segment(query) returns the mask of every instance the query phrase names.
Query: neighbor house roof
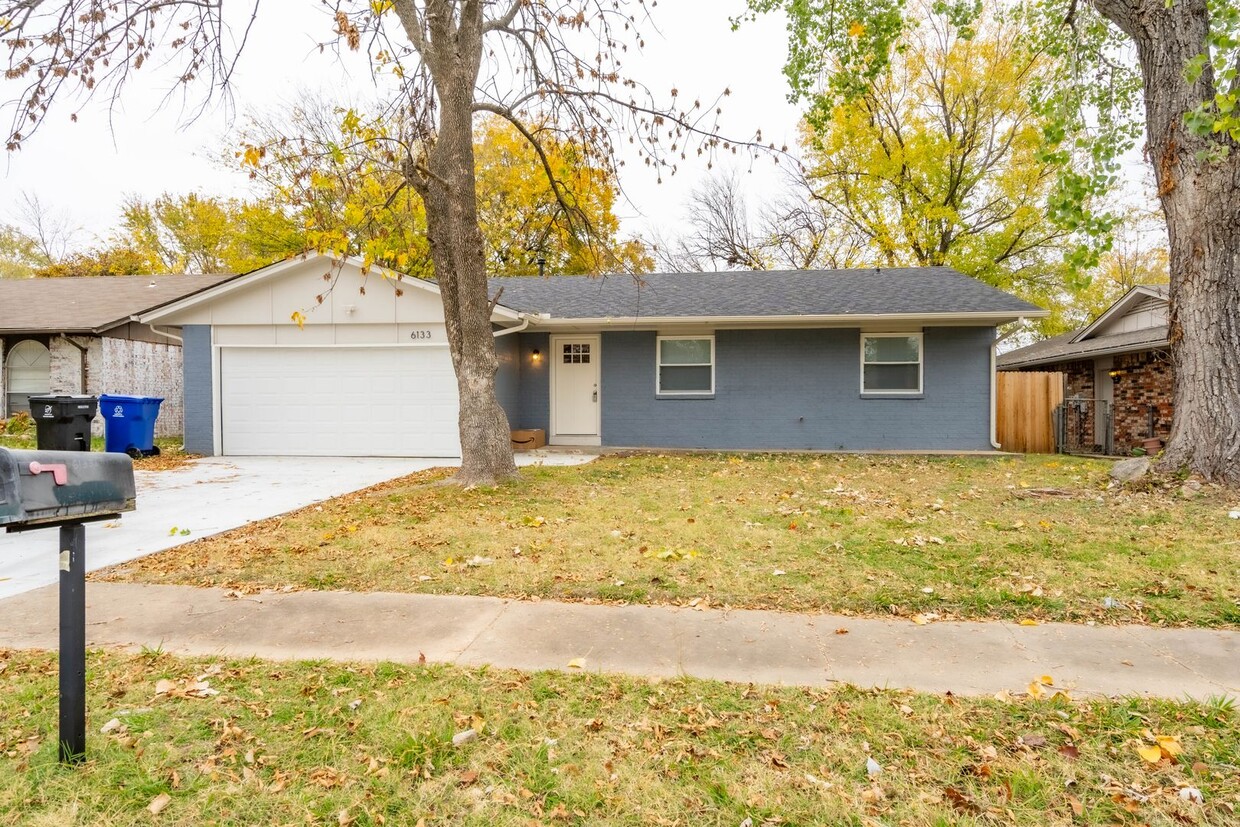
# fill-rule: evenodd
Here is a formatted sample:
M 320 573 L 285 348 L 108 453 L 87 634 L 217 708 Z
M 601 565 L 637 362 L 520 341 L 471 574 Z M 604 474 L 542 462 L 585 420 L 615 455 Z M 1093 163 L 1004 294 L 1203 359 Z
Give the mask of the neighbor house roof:
M 1138 351 L 1168 346 L 1168 327 L 1163 325 L 1150 328 L 1088 339 L 1082 343 L 1073 340 L 1083 329 L 1079 329 L 997 356 L 996 364 L 999 369 L 1012 369 L 1080 360 L 1105 355 Z
M 1072 331 L 999 355 L 995 365 L 1000 369 L 1015 369 L 1068 362 L 1115 354 L 1135 352 L 1169 346 L 1168 325 L 1162 324 L 1111 334 L 1098 333 L 1108 327 L 1108 323 L 1141 306 L 1144 301 L 1151 299 L 1165 303 L 1169 294 L 1168 285 L 1138 285 L 1130 290 L 1090 324 Z
M 489 279 L 492 297 L 502 288 L 499 303 L 527 314 L 545 314 L 552 320 L 635 320 L 701 318 L 706 320 L 751 318 L 905 316 L 912 317 L 930 316 L 1039 317 L 1047 314 L 1044 310 L 947 267 L 794 271 L 741 271 L 600 276 L 506 277 Z
M 100 333 L 129 321 L 131 317 L 233 278 L 230 274 L 206 275 L 156 275 L 10 279 L 0 280 L 0 334 L 23 333 Z

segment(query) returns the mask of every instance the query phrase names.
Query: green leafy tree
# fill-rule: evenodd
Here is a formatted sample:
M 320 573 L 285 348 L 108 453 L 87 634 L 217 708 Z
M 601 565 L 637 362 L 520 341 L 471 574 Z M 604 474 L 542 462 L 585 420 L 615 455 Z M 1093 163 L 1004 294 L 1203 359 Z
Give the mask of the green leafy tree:
M 1043 117 L 1040 156 L 1058 167 L 1055 183 L 1045 199 L 1049 216 L 1068 231 L 1102 242 L 1077 246 L 1065 259 L 1072 271 L 1081 272 L 1098 261 L 1115 222 L 1114 216 L 1091 208 L 1092 200 L 1115 188 L 1119 157 L 1133 147 L 1140 133 L 1139 105 L 1144 101 L 1145 153 L 1150 160 L 1168 232 L 1175 422 L 1161 463 L 1164 469 L 1183 469 L 1240 485 L 1240 327 L 1240 181 L 1240 8 L 1231 0 L 1042 0 L 1015 6 L 1004 12 L 1024 27 L 1024 48 L 1047 59 L 1045 74 L 1024 86 L 1031 106 Z M 841 0 L 823 5 L 794 0 L 748 0 L 752 15 L 783 9 L 789 19 L 790 57 L 785 69 L 795 99 L 813 100 L 812 112 L 831 112 L 840 101 L 856 101 L 876 86 L 905 34 L 918 22 L 901 0 Z M 978 0 L 940 0 L 935 7 L 960 27 L 975 23 L 983 12 Z M 1124 60 L 1135 46 L 1136 66 Z
M 1139 211 L 1131 211 L 1116 229 L 1111 249 L 1103 254 L 1089 284 L 1074 293 L 1071 308 L 1071 327 L 1079 327 L 1097 318 L 1123 295 L 1136 286 L 1168 284 L 1169 278 L 1168 252 L 1165 240 L 1153 224 L 1156 217 Z

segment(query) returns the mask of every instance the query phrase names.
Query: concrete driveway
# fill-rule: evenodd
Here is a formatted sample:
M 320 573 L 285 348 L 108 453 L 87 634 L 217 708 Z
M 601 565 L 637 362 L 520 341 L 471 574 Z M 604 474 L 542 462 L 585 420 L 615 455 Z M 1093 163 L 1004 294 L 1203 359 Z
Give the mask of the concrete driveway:
M 459 460 L 408 458 L 215 457 L 198 460 L 180 469 L 168 471 L 136 471 L 137 509 L 114 522 L 88 524 L 86 566 L 92 571 L 157 552 L 421 470 L 459 464 Z M 18 534 L 0 533 L 0 600 L 58 581 L 58 531 L 49 529 Z M 595 455 L 588 452 L 526 452 L 517 455 L 518 464 L 572 465 L 590 461 Z

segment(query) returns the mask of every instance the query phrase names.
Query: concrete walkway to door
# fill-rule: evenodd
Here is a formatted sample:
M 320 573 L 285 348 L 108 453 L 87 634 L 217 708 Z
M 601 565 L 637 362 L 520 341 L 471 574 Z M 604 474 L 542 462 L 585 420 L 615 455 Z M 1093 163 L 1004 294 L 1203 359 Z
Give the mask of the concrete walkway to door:
M 459 459 L 422 458 L 226 457 L 203 458 L 178 469 L 163 471 L 136 471 L 137 510 L 114 522 L 87 525 L 87 568 L 92 571 L 167 549 L 422 470 L 459 465 Z M 58 579 L 57 531 L 46 530 L 17 534 L 0 534 L 0 599 L 53 583 Z M 594 453 L 558 451 L 517 453 L 517 464 L 573 465 L 593 460 Z

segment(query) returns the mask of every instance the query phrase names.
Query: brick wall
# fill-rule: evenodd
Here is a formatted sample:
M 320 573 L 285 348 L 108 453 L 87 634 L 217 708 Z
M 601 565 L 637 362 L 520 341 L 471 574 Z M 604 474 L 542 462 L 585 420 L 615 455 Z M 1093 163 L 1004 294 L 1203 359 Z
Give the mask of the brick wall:
M 682 398 L 659 397 L 656 393 L 656 333 L 652 331 L 604 332 L 601 353 L 602 444 L 606 446 L 743 449 L 906 450 L 989 450 L 990 356 L 993 328 L 929 328 L 924 331 L 924 393 L 897 397 L 869 397 L 860 393 L 860 330 L 854 329 L 715 330 L 715 393 L 709 396 Z M 522 374 L 523 383 L 535 376 Z
M 154 431 L 158 437 L 182 434 L 183 412 L 182 348 L 176 345 L 105 338 L 99 340 L 100 352 L 97 362 L 92 351 L 91 376 L 91 393 L 105 393 L 164 398 Z
M 1153 436 L 1165 441 L 1169 435 L 1173 412 L 1173 380 L 1171 366 L 1167 353 L 1160 351 L 1147 351 L 1116 356 L 1114 366 L 1114 441 L 1116 453 L 1127 454 L 1150 436 L 1151 412 L 1153 415 Z
M 1076 397 L 1088 400 L 1095 400 L 1095 377 L 1093 361 L 1077 361 L 1038 369 L 1064 372 L 1065 376 L 1065 399 Z M 1069 418 L 1068 426 L 1070 430 L 1069 441 L 1077 444 L 1086 450 L 1092 450 L 1093 446 L 1102 443 L 1097 433 L 1093 404 L 1080 408 L 1068 406 L 1066 414 Z
M 74 341 L 87 346 L 87 386 L 83 390 L 81 379 L 81 351 L 64 337 L 53 337 L 50 343 L 50 392 L 54 394 L 88 394 L 98 396 L 102 394 L 160 397 L 164 399 L 156 424 L 155 432 L 157 436 L 181 435 L 183 422 L 181 350 L 180 346 L 114 338 L 90 338 L 74 337 Z M 102 418 L 96 418 L 92 429 L 97 436 L 103 433 Z

